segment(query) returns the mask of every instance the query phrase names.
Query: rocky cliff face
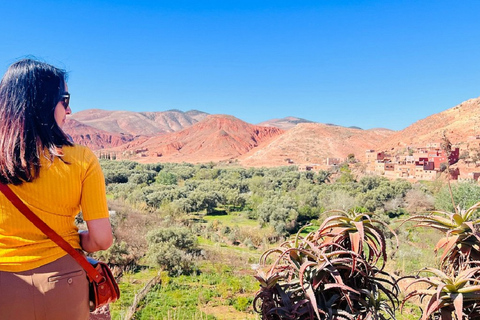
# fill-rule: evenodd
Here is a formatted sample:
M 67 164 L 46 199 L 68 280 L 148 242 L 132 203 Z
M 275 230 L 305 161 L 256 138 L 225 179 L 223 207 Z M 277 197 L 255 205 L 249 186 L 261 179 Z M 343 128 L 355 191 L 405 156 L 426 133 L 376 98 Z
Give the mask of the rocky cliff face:
M 65 132 L 69 134 L 76 143 L 88 146 L 93 150 L 108 148 L 119 146 L 131 141 L 135 138 L 132 134 L 114 133 L 99 129 L 86 125 L 75 120 L 69 119 L 66 123 L 64 127 Z

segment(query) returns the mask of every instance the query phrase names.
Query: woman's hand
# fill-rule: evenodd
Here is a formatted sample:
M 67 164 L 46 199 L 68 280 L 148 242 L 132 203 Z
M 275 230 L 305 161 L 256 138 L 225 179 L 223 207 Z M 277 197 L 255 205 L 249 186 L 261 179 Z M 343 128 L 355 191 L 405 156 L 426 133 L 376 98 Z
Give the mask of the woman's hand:
M 80 243 L 83 250 L 87 252 L 95 252 L 101 250 L 106 250 L 112 245 L 113 241 L 112 231 L 110 222 L 109 218 L 104 218 L 100 219 L 97 219 L 86 221 L 87 225 L 88 231 L 84 231 L 80 232 Z

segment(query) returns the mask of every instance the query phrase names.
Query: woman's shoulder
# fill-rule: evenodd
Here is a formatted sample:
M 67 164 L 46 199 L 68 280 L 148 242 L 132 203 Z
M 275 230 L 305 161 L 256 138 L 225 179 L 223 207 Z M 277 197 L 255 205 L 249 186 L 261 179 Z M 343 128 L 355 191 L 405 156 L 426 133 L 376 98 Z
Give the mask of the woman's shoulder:
M 66 146 L 62 147 L 62 151 L 63 155 L 65 158 L 65 160 L 69 161 L 69 158 L 73 158 L 79 160 L 89 160 L 96 159 L 96 157 L 92 150 L 86 146 L 81 145 L 77 144 L 75 144 L 71 146 Z

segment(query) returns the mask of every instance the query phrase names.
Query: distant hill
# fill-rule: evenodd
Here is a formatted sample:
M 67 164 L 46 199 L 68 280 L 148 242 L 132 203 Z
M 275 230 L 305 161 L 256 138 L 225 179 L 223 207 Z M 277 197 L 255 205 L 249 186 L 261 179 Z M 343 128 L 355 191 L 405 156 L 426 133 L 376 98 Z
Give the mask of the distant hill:
M 280 128 L 284 130 L 288 130 L 300 123 L 313 123 L 313 121 L 308 120 L 300 118 L 289 116 L 291 117 L 287 117 L 279 119 L 273 119 L 257 124 L 260 126 L 275 127 Z
M 130 134 L 134 136 L 149 136 L 178 131 L 190 126 L 206 117 L 209 114 L 195 110 L 184 112 L 177 110 L 172 110 L 161 112 L 143 112 L 121 111 L 111 111 L 96 109 L 89 109 L 72 114 L 69 119 L 75 120 L 91 127 L 108 132 L 117 133 Z

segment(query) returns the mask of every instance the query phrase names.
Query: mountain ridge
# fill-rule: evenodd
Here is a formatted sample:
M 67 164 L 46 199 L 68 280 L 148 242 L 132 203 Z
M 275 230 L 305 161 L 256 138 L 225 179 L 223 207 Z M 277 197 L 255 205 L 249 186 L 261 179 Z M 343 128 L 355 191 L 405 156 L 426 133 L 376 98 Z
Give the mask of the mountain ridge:
M 365 130 L 355 126 L 345 127 L 324 123 L 319 123 L 293 116 L 265 121 L 257 125 L 247 123 L 230 115 L 212 115 L 196 110 L 184 112 L 175 109 L 157 112 L 108 111 L 97 109 L 90 109 L 73 114 L 67 121 L 65 131 L 71 135 L 76 142 L 90 146 L 93 150 L 102 150 L 142 162 L 188 162 L 197 163 L 215 161 L 234 161 L 246 166 L 277 166 L 289 163 L 301 164 L 323 162 L 328 158 L 343 158 L 352 153 L 360 160 L 364 158 L 366 150 L 399 150 L 412 146 L 419 146 L 440 140 L 445 133 L 454 144 L 466 145 L 471 136 L 480 135 L 480 98 L 474 98 L 463 102 L 459 105 L 417 121 L 403 130 L 398 131 L 382 128 L 369 129 Z

